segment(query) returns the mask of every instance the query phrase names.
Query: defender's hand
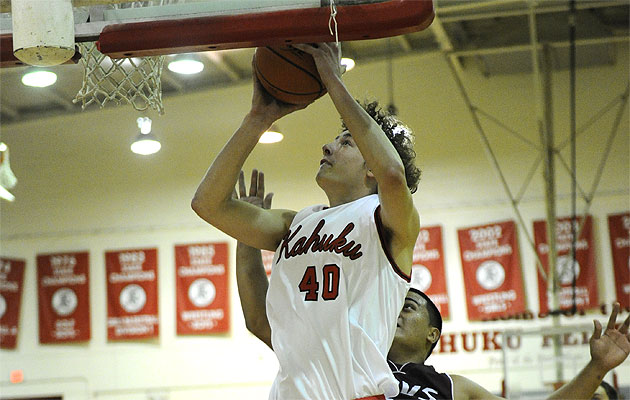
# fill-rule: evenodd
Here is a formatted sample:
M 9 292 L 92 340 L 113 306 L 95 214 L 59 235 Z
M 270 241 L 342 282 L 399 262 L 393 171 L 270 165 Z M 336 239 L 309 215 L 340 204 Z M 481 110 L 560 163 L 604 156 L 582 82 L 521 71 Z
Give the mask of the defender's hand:
M 247 194 L 243 170 L 240 172 L 238 182 L 238 196 L 235 188 L 233 195 L 237 198 L 241 200 L 265 209 L 270 209 L 273 196 L 273 193 L 268 193 L 265 197 L 264 173 L 253 168 L 251 176 L 249 195 Z
M 618 366 L 627 358 L 630 353 L 630 335 L 629 331 L 630 321 L 630 314 L 618 330 L 615 326 L 616 319 L 620 309 L 619 303 L 614 303 L 612 312 L 605 330 L 602 336 L 602 324 L 598 321 L 594 320 L 594 332 L 590 340 L 590 349 L 592 360 L 596 365 L 606 372 Z

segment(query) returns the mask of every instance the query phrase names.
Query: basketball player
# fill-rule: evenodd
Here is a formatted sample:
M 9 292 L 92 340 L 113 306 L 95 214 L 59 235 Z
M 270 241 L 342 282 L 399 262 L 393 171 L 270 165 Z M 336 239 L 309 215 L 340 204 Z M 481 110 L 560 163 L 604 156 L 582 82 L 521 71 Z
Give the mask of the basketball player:
M 436 399 L 470 400 L 477 399 L 501 399 L 474 382 L 462 376 L 437 373 L 433 368 L 424 364 L 439 339 L 442 322 L 438 309 L 424 293 L 412 288 L 409 292 L 399 318 L 396 335 L 388 355 L 390 365 L 402 388 L 420 387 L 424 390 L 432 391 L 432 396 Z M 591 361 L 581 370 L 575 378 L 551 394 L 547 399 L 591 399 L 606 373 L 622 363 L 630 353 L 629 315 L 619 329 L 614 328 L 620 306 L 616 302 L 603 335 L 601 323 L 594 321 L 594 332 L 590 340 Z M 395 399 L 415 399 L 426 398 L 426 393 L 417 393 L 413 396 L 410 391 L 401 394 Z
M 313 206 L 298 212 L 286 210 L 267 210 L 233 199 L 231 194 L 243 164 L 263 133 L 276 119 L 305 106 L 283 105 L 270 98 L 255 79 L 251 109 L 240 126 L 215 159 L 199 186 L 191 205 L 201 218 L 238 240 L 257 248 L 275 250 L 274 267 L 267 296 L 266 311 L 272 331 L 271 342 L 279 361 L 280 368 L 270 394 L 270 399 L 305 399 L 346 400 L 374 396 L 381 399 L 396 395 L 399 388 L 385 358 L 396 329 L 396 320 L 409 286 L 413 249 L 419 230 L 419 217 L 412 200 L 420 173 L 413 163 L 415 155 L 410 131 L 394 118 L 382 112 L 374 102 L 363 107 L 350 95 L 341 78 L 342 68 L 337 57 L 336 44 L 321 43 L 293 46 L 313 56 L 321 79 L 343 122 L 344 131 L 331 142 L 325 145 L 316 180 L 327 196 L 329 206 Z
M 442 328 L 442 318 L 435 304 L 421 291 L 411 288 L 408 293 L 398 319 L 396 333 L 388 355 L 388 363 L 399 383 L 400 393 L 393 399 L 452 399 L 456 400 L 501 399 L 474 382 L 462 376 L 435 372 L 433 367 L 424 364 L 439 340 Z M 590 339 L 591 360 L 574 379 L 550 395 L 548 399 L 592 399 L 607 399 L 611 392 L 606 388 L 607 384 L 602 380 L 606 373 L 622 363 L 630 352 L 630 315 L 619 329 L 614 328 L 620 306 L 616 302 L 603 336 L 601 323 L 595 321 L 594 333 Z M 264 311 L 264 300 L 268 286 L 260 251 L 239 242 L 237 246 L 236 263 L 237 283 L 247 329 L 273 349 L 271 341 L 271 330 Z M 249 196 L 246 191 L 242 172 L 239 178 L 239 196 L 242 201 L 270 209 L 272 194 L 264 195 L 264 175 L 253 170 Z

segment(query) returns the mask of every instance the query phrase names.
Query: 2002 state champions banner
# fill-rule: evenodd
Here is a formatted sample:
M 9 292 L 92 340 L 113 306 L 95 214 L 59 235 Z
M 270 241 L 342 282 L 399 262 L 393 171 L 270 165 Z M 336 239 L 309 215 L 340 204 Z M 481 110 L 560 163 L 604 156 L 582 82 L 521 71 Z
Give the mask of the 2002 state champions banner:
M 571 261 L 572 234 L 571 221 L 570 217 L 556 219 L 556 239 L 557 257 L 556 272 L 560 287 L 559 296 L 559 309 L 571 309 L 573 305 L 573 283 L 575 277 L 575 301 L 577 309 L 591 309 L 598 306 L 597 276 L 595 262 L 595 252 L 593 242 L 592 219 L 589 214 L 586 219 L 581 233 L 576 241 L 576 256 L 575 264 Z M 547 225 L 545 220 L 538 220 L 533 222 L 535 247 L 545 272 L 549 275 L 549 263 L 548 258 L 549 248 L 547 236 Z M 546 313 L 550 310 L 547 282 L 538 271 L 538 284 L 540 313 Z M 578 231 L 583 218 L 579 217 L 576 221 L 574 231 Z
M 608 222 L 614 272 L 616 292 L 616 297 L 622 307 L 630 308 L 630 212 L 614 214 L 608 216 Z
M 40 343 L 52 343 L 86 341 L 90 339 L 89 272 L 89 252 L 75 252 L 73 253 L 64 253 L 37 255 L 38 294 L 39 312 L 39 337 Z
M 149 249 L 134 249 L 118 251 L 109 251 L 105 253 L 107 284 L 108 312 L 107 324 L 108 340 L 135 339 L 153 338 L 159 336 L 158 287 L 157 248 Z
M 184 334 L 224 333 L 229 331 L 228 260 L 228 247 L 226 242 L 221 243 L 205 243 L 182 245 L 175 246 L 177 317 L 177 334 Z
M 5 349 L 16 349 L 18 330 L 18 325 L 24 276 L 25 261 L 15 259 L 0 257 L 0 348 Z
M 517 231 L 513 221 L 506 221 L 458 230 L 458 234 L 466 295 L 469 320 L 481 320 L 524 313 L 525 309 L 525 300 L 519 252 L 516 235 Z
M 435 303 L 444 319 L 449 318 L 449 307 L 444 264 L 442 237 L 442 231 L 441 226 L 426 227 L 421 229 L 414 248 L 411 282 L 411 286 L 424 292 Z

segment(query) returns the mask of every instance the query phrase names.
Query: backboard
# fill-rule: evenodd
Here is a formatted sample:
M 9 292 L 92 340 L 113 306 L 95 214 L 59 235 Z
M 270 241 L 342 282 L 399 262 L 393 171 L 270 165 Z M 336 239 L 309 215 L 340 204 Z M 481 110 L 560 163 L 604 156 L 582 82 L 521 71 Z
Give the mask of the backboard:
M 112 58 L 139 57 L 295 43 L 330 41 L 336 40 L 329 30 L 332 2 L 338 11 L 336 17 L 340 41 L 362 40 L 395 36 L 422 30 L 429 26 L 434 17 L 433 0 L 170 0 L 135 2 L 127 0 L 74 0 L 75 42 L 96 42 L 99 50 Z M 21 65 L 12 55 L 10 4 L 9 0 L 0 0 L 0 66 Z
M 0 67 L 29 65 L 49 66 L 80 61 L 84 68 L 83 86 L 73 101 L 81 103 L 83 108 L 92 103 L 98 103 L 102 107 L 108 102 L 130 102 L 139 112 L 151 107 L 163 113 L 161 97 L 161 72 L 165 55 L 298 43 L 371 39 L 400 35 L 426 29 L 434 19 L 433 0 L 164 0 L 156 1 L 100 0 L 43 0 L 0 0 Z M 125 65 L 121 59 L 131 60 Z

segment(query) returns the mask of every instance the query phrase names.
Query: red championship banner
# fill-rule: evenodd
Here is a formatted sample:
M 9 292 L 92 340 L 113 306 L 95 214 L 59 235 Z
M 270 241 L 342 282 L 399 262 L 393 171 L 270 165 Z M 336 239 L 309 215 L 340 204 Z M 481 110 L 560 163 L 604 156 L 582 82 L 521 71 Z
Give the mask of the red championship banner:
M 616 297 L 621 306 L 625 308 L 630 307 L 630 212 L 625 213 L 609 215 L 608 220 L 613 262 L 616 292 Z
M 0 257 L 0 348 L 5 349 L 15 349 L 17 341 L 18 327 L 25 266 L 25 261 Z
M 588 215 L 582 231 L 576 242 L 576 257 L 574 268 L 571 258 L 572 236 L 571 221 L 570 217 L 556 219 L 556 237 L 557 259 L 556 272 L 560 287 L 559 294 L 559 306 L 561 310 L 571 309 L 573 305 L 573 283 L 575 275 L 575 301 L 577 309 L 590 309 L 598 307 L 597 277 L 595 262 L 595 252 L 592 233 L 592 217 Z M 533 222 L 535 247 L 542 264 L 545 273 L 549 274 L 549 263 L 548 259 L 549 247 L 547 237 L 547 225 L 545 220 L 538 220 Z M 549 310 L 548 286 L 547 282 L 538 271 L 538 281 L 540 312 L 546 314 Z M 580 217 L 576 219 L 575 232 L 578 232 L 581 222 L 584 218 Z
M 40 343 L 54 343 L 84 341 L 90 340 L 89 274 L 89 252 L 76 252 L 74 253 L 65 253 L 37 255 L 38 294 L 39 304 L 39 337 Z
M 523 313 L 525 309 L 525 302 L 519 252 L 517 241 L 517 230 L 513 221 L 507 221 L 458 230 L 458 234 L 467 302 L 468 320 L 483 320 Z
M 228 260 L 228 245 L 224 243 L 204 243 L 175 246 L 177 317 L 177 334 L 225 333 L 229 331 Z
M 107 322 L 108 340 L 121 340 L 151 338 L 159 336 L 158 287 L 157 248 L 149 249 L 134 249 L 118 251 L 106 251 L 105 256 L 107 283 L 108 315 Z
M 446 284 L 443 254 L 442 233 L 441 226 L 433 226 L 421 229 L 414 248 L 411 281 L 411 286 L 422 291 L 429 296 L 438 308 L 443 318 L 446 319 L 449 317 L 449 305 Z

